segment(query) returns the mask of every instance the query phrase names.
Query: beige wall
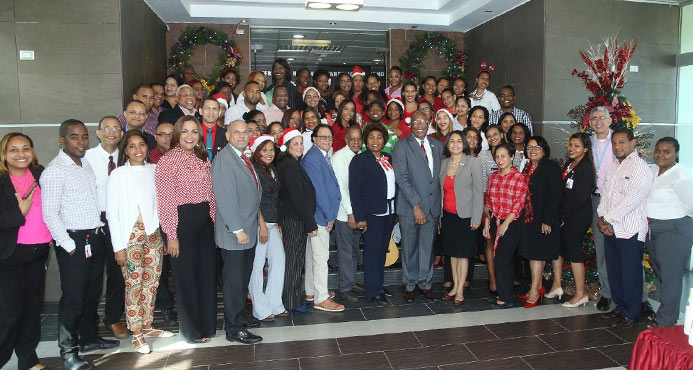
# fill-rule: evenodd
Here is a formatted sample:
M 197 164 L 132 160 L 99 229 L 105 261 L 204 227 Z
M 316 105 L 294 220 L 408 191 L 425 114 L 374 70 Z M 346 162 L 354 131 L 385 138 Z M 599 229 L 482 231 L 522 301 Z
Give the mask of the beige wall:
M 415 30 L 391 29 L 388 33 L 388 45 L 389 51 L 387 65 L 388 70 L 392 66 L 400 64 L 399 59 L 409 49 L 411 42 L 415 41 L 416 36 L 422 35 L 425 31 Z M 447 67 L 447 63 L 439 54 L 436 50 L 431 50 L 423 61 L 425 67 L 423 71 L 423 77 L 427 75 L 433 75 L 436 77 L 440 77 Z M 460 32 L 442 32 L 443 35 L 455 41 L 459 50 L 465 51 L 465 46 L 464 33 Z

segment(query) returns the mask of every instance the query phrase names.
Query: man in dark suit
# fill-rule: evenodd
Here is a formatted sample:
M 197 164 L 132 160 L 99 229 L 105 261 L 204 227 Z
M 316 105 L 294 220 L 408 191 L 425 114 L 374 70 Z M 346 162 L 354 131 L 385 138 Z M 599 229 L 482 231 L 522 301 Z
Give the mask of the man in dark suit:
M 411 118 L 412 135 L 406 137 L 395 144 L 393 155 L 394 167 L 397 189 L 396 208 L 399 219 L 402 238 L 402 254 L 403 282 L 406 289 L 404 297 L 407 302 L 413 301 L 415 297 L 414 289 L 417 285 L 427 300 L 436 300 L 431 290 L 433 273 L 433 241 L 441 210 L 441 193 L 439 176 L 441 165 L 443 146 L 439 141 L 433 140 L 426 135 L 430 121 L 424 113 L 416 112 Z
M 330 312 L 339 312 L 344 310 L 344 306 L 333 301 L 334 293 L 328 290 L 329 235 L 336 219 L 341 198 L 341 194 L 336 176 L 330 164 L 330 159 L 333 136 L 332 128 L 324 124 L 319 124 L 312 133 L 313 146 L 308 151 L 301 162 L 301 165 L 309 177 L 315 190 L 317 204 L 315 219 L 318 227 L 316 235 L 309 236 L 306 248 L 305 281 L 306 300 L 314 302 L 314 309 Z
M 255 171 L 247 158 L 243 153 L 248 146 L 249 130 L 244 121 L 233 121 L 228 127 L 226 135 L 229 144 L 221 150 L 212 165 L 212 181 L 215 200 L 217 206 L 216 213 L 215 241 L 221 250 L 223 261 L 223 292 L 226 338 L 230 341 L 235 341 L 246 344 L 259 343 L 263 338 L 248 332 L 246 328 L 257 327 L 261 324 L 256 319 L 247 319 L 243 316 L 250 277 L 252 271 L 258 232 L 259 209 L 261 190 Z
M 144 103 L 138 100 L 133 100 L 127 105 L 123 114 L 126 120 L 126 124 L 125 131 L 136 130 L 140 130 L 144 135 L 147 142 L 148 150 L 153 150 L 156 146 L 156 140 L 154 136 L 148 133 L 143 131 L 144 126 L 146 122 L 148 114 Z
M 179 118 L 185 115 L 194 115 L 199 121 L 203 118 L 194 106 L 195 100 L 194 91 L 191 86 L 184 84 L 178 87 L 176 95 L 177 99 L 177 105 L 171 109 L 163 111 L 159 115 L 159 123 L 164 122 L 175 124 Z
M 218 101 L 212 98 L 208 98 L 203 101 L 201 109 L 202 116 L 203 142 L 208 153 L 208 157 L 211 162 L 218 152 L 226 146 L 228 142 L 226 138 L 226 129 L 218 125 L 217 122 L 220 112 L 220 105 Z

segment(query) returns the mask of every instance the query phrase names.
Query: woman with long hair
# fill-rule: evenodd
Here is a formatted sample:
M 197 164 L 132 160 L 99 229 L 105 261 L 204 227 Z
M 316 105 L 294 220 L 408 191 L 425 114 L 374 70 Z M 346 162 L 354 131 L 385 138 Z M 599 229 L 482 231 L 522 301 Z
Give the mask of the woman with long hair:
M 155 169 L 157 207 L 161 228 L 166 235 L 168 246 L 168 253 L 172 258 L 171 262 L 177 276 L 175 281 L 179 314 L 180 334 L 190 343 L 204 343 L 216 334 L 216 260 L 214 235 L 215 206 L 211 178 L 211 168 L 204 145 L 201 124 L 194 116 L 187 115 L 178 119 L 174 126 L 171 148 L 159 161 Z
M 177 102 L 177 98 L 176 94 L 178 87 L 182 84 L 178 77 L 174 74 L 170 74 L 165 78 L 164 86 L 165 98 L 161 106 L 165 110 L 172 109 L 176 106 Z
M 464 96 L 458 96 L 455 101 L 454 109 L 455 115 L 456 113 L 455 119 L 453 122 L 453 126 L 455 130 L 463 130 L 470 125 L 469 120 L 469 114 L 471 107 L 471 103 L 468 97 Z
M 498 122 L 493 122 L 493 124 L 496 124 L 500 126 L 505 136 L 507 137 L 510 131 L 510 128 L 517 123 L 515 116 L 511 113 L 509 112 L 505 112 L 507 113 L 504 113 L 499 117 Z
M 384 120 L 391 130 L 396 134 L 400 140 L 411 134 L 411 129 L 408 124 L 404 122 L 404 103 L 398 98 L 393 98 L 388 101 L 386 109 L 386 120 Z
M 332 126 L 334 139 L 332 143 L 333 152 L 335 152 L 346 146 L 345 138 L 347 129 L 352 126 L 357 125 L 356 118 L 356 106 L 354 102 L 350 100 L 344 100 L 340 105 L 338 109 L 337 117 Z
M 514 161 L 514 164 L 518 169 L 521 173 L 529 160 L 526 153 L 525 148 L 531 135 L 527 126 L 522 123 L 516 123 L 511 126 L 507 134 L 506 139 L 507 142 L 515 147 L 516 153 Z
M 318 90 L 314 87 L 310 86 L 305 89 L 303 93 L 304 107 L 307 108 L 313 108 L 317 110 L 320 116 L 321 123 L 327 124 L 331 126 L 333 122 L 331 115 L 327 111 L 326 107 L 322 103 L 321 97 Z
M 337 83 L 335 89 L 335 94 L 337 90 L 338 91 L 342 91 L 346 95 L 348 99 L 351 99 L 351 95 L 353 83 L 352 77 L 347 73 L 340 73 L 337 78 Z M 336 96 L 335 99 L 336 101 Z
M 414 113 L 418 111 L 419 103 L 417 86 L 411 81 L 406 81 L 402 86 L 402 94 L 404 106 L 404 112 L 402 117 L 407 125 L 411 127 L 411 118 Z
M 490 148 L 485 134 L 488 126 L 489 112 L 485 107 L 479 106 L 473 106 L 469 111 L 469 122 L 471 126 L 475 128 L 481 133 L 482 145 L 483 150 Z
M 445 143 L 446 140 L 449 133 L 453 132 L 453 118 L 451 113 L 446 109 L 444 108 L 437 111 L 435 115 L 435 132 L 429 135 L 430 136 L 441 141 L 441 142 Z
M 319 116 L 319 112 L 314 108 L 306 107 L 302 112 L 302 118 L 301 123 L 299 126 L 299 130 L 304 139 L 303 143 L 304 152 L 303 154 L 305 155 L 312 145 L 312 135 L 313 131 L 320 123 Z
M 298 129 L 301 123 L 301 110 L 292 108 L 287 110 L 284 114 L 282 118 L 281 124 L 284 129 L 291 127 Z
M 472 106 L 483 106 L 489 111 L 496 111 L 501 109 L 499 102 L 495 94 L 488 89 L 491 77 L 490 71 L 486 70 L 481 70 L 477 75 L 473 89 L 469 96 L 471 98 Z
M 152 328 L 153 313 L 161 271 L 161 267 L 164 251 L 164 244 L 159 231 L 159 221 L 157 209 L 155 178 L 155 165 L 149 162 L 146 138 L 139 130 L 132 130 L 127 132 L 121 140 L 119 147 L 118 167 L 109 175 L 107 191 L 107 216 L 115 260 L 121 268 L 125 282 L 125 302 L 127 327 L 133 334 L 133 342 L 136 352 L 144 354 L 151 353 L 151 348 L 144 338 L 155 337 L 171 337 L 174 333 Z
M 272 95 L 275 87 L 280 85 L 286 87 L 289 98 L 288 106 L 297 109 L 303 109 L 303 104 L 302 97 L 293 83 L 291 83 L 292 75 L 291 69 L 285 58 L 277 58 L 272 65 L 272 83 L 270 86 L 266 87 L 264 91 L 266 95 L 268 104 L 271 105 Z
M 444 102 L 441 97 L 437 95 L 437 79 L 432 76 L 426 76 L 422 81 L 422 88 L 421 95 L 418 102 L 428 101 L 431 105 L 433 113 L 434 112 L 439 110 L 445 108 Z

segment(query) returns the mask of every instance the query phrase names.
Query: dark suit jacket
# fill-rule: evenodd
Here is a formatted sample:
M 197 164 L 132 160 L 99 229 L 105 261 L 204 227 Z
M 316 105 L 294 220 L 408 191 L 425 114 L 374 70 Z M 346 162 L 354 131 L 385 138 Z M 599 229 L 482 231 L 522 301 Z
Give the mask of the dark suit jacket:
M 216 134 L 214 138 L 213 148 L 212 153 L 213 151 L 213 158 L 215 158 L 218 152 L 224 148 L 228 143 L 227 139 L 226 138 L 226 130 L 225 128 L 218 125 L 217 124 L 216 130 Z M 203 128 L 204 130 L 204 125 Z
M 159 123 L 166 122 L 173 124 L 175 124 L 177 120 L 185 115 L 185 114 L 181 109 L 179 105 L 177 105 L 171 109 L 163 111 L 159 114 L 158 121 Z M 201 123 L 202 118 L 198 111 L 195 116 Z
M 561 170 L 557 163 L 547 158 L 545 158 L 540 161 L 538 166 L 530 178 L 528 184 L 529 192 L 531 196 L 532 209 L 535 220 L 539 222 L 553 227 L 560 226 L 559 210 L 560 202 Z M 532 165 L 528 163 L 527 166 Z
M 17 243 L 18 229 L 25 224 L 25 219 L 20 210 L 15 194 L 15 189 L 12 183 L 9 175 L 0 176 L 0 261 L 9 258 L 14 252 Z M 37 183 L 45 167 L 39 165 L 30 170 Z
M 397 195 L 396 200 L 397 214 L 401 216 L 414 217 L 413 208 L 418 203 L 427 217 L 440 217 L 442 206 L 442 200 L 439 173 L 440 174 L 443 149 L 443 145 L 440 141 L 427 137 L 432 153 L 428 153 L 433 159 L 433 176 L 417 140 L 412 134 L 399 141 L 395 145 L 392 155 L 397 187 Z
M 317 145 L 313 145 L 304 156 L 301 162 L 301 166 L 305 171 L 314 187 L 316 196 L 316 205 L 315 220 L 318 225 L 325 226 L 336 219 L 341 199 L 341 194 L 337 180 L 333 170 L 327 159 Z
M 564 221 L 569 220 L 578 215 L 587 218 L 592 218 L 592 206 L 591 195 L 595 189 L 595 173 L 588 161 L 583 158 L 566 179 L 562 180 L 562 193 L 560 205 L 560 219 Z M 566 183 L 569 179 L 573 179 L 572 189 L 566 188 Z M 564 171 L 571 162 L 568 162 L 564 167 Z
M 381 214 L 388 212 L 387 195 L 387 181 L 386 176 L 382 168 L 371 151 L 367 150 L 356 155 L 351 161 L 349 167 L 349 193 L 354 217 L 356 222 L 365 221 L 366 215 Z M 392 156 L 384 152 L 383 153 L 392 164 Z
M 306 173 L 295 159 L 289 155 L 287 155 L 278 161 L 276 165 L 277 175 L 281 184 L 279 194 L 280 204 L 279 216 L 303 221 L 304 222 L 307 233 L 317 230 L 317 224 L 314 217 L 316 209 L 316 199 L 315 190 L 310 179 Z

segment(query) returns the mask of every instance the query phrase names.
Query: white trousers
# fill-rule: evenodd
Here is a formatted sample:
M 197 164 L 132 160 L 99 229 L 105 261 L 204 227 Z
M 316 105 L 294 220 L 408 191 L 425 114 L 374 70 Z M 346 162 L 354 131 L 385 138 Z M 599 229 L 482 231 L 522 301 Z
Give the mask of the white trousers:
M 249 287 L 249 292 L 252 300 L 253 316 L 260 320 L 264 319 L 272 315 L 282 314 L 285 310 L 282 300 L 282 293 L 284 281 L 285 265 L 285 254 L 281 236 L 276 224 L 268 224 L 269 237 L 266 244 L 258 243 L 256 247 L 252 273 L 250 278 Z M 263 290 L 264 281 L 263 272 L 266 258 L 269 265 L 266 289 Z
M 325 227 L 318 225 L 317 234 L 315 237 L 308 237 L 305 262 L 305 288 L 307 296 L 314 296 L 314 303 L 320 303 L 324 301 L 329 297 L 328 288 L 328 270 L 329 248 L 329 233 Z

